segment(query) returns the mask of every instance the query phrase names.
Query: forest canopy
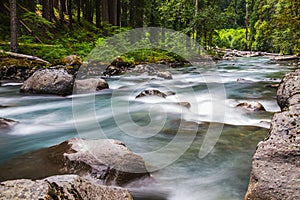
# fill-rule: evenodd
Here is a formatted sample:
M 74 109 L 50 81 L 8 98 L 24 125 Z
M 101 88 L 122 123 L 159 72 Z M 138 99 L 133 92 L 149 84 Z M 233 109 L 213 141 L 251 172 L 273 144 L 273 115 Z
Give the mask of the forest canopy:
M 14 50 L 15 43 L 11 43 L 10 50 L 29 53 L 33 53 L 44 51 L 44 57 L 49 59 L 73 53 L 84 57 L 95 45 L 100 38 L 106 38 L 125 30 L 141 27 L 162 27 L 179 31 L 186 34 L 191 38 L 196 39 L 206 50 L 213 47 L 224 48 L 229 48 L 241 50 L 264 51 L 285 54 L 300 54 L 300 1 L 296 0 L 171 0 L 17 0 L 1 0 L 0 5 L 0 14 L 1 48 L 7 51 L 7 43 L 15 36 L 20 46 Z M 46 52 L 42 45 L 47 45 L 53 52 Z

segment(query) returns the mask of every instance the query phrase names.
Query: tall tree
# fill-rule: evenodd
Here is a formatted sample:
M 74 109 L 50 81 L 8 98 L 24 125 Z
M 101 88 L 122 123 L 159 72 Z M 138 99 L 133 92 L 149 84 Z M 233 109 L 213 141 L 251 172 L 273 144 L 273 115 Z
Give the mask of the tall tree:
M 15 52 L 19 51 L 18 50 L 18 43 L 17 39 L 18 37 L 17 35 L 18 31 L 18 27 L 17 10 L 17 4 L 16 0 L 10 0 L 10 23 L 11 31 L 10 29 L 11 34 L 10 43 L 10 51 Z
M 99 28 L 101 27 L 101 0 L 95 0 L 95 6 L 96 20 L 96 27 Z

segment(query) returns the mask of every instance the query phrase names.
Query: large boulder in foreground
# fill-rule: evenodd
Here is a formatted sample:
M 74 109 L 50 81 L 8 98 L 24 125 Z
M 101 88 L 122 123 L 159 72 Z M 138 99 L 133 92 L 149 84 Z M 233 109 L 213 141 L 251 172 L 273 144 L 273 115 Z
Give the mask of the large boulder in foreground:
M 63 199 L 74 200 L 88 200 L 93 199 L 110 200 L 114 199 L 127 200 L 131 200 L 133 199 L 128 190 L 122 188 L 114 187 L 102 186 L 94 183 L 84 178 L 80 177 L 76 175 L 65 175 L 61 176 L 55 176 L 51 177 L 41 180 L 34 181 L 27 179 L 14 180 L 10 181 L 2 182 L 0 185 L 0 199 L 30 200 L 35 199 L 46 199 L 44 200 L 58 199 L 65 200 Z
M 296 199 L 300 199 L 300 130 L 300 104 L 295 99 L 299 98 L 297 94 L 294 93 L 294 89 L 299 91 L 300 85 L 294 85 L 291 80 L 298 81 L 300 76 L 295 76 L 296 71 L 286 75 L 281 84 L 280 87 L 278 102 L 281 108 L 285 111 L 275 114 L 271 123 L 271 129 L 268 138 L 258 144 L 257 148 L 252 161 L 252 168 L 250 180 L 247 193 L 245 197 L 246 200 L 269 200 Z M 290 104 L 291 100 L 295 103 Z
M 111 185 L 117 185 L 121 186 L 141 178 L 149 177 L 149 174 L 146 169 L 144 161 L 141 157 L 135 154 L 126 147 L 122 142 L 115 140 L 102 139 L 98 140 L 93 140 L 73 139 L 64 142 L 58 145 L 28 153 L 17 158 L 11 160 L 0 167 L 0 181 L 3 181 L 23 178 L 35 180 L 55 175 L 70 174 L 74 174 L 91 176 L 104 184 Z
M 68 73 L 65 69 L 42 69 L 44 70 L 39 70 L 35 72 L 32 76 L 25 81 L 20 90 L 21 93 L 38 94 L 45 94 L 60 95 L 64 96 L 72 94 L 74 79 L 74 77 Z

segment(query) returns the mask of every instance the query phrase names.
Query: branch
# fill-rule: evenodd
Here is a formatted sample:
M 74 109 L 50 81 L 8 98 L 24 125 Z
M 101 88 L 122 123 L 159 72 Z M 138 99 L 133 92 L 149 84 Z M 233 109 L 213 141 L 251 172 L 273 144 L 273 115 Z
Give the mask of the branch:
M 47 65 L 48 65 L 52 64 L 50 63 L 49 62 L 42 59 L 38 57 L 28 55 L 24 54 L 15 53 L 11 52 L 5 52 L 1 50 L 0 49 L 0 54 L 5 54 L 12 57 L 20 59 L 25 59 L 37 61 L 43 63 Z

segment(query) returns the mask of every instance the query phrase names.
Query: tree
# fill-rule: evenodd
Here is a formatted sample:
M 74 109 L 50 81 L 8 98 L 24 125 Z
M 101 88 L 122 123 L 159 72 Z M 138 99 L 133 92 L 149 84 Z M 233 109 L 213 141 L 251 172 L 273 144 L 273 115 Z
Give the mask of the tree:
M 14 52 L 18 52 L 18 43 L 17 39 L 18 37 L 17 35 L 18 31 L 18 27 L 17 10 L 17 4 L 16 0 L 10 0 L 10 23 L 11 31 L 10 29 L 11 34 L 10 45 L 10 51 Z

